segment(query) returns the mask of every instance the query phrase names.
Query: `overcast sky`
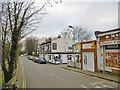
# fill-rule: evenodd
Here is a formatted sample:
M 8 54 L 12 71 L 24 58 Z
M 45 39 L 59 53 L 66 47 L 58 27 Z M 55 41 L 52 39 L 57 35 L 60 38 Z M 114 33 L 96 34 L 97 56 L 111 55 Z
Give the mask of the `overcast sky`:
M 62 3 L 56 4 L 54 4 L 52 8 L 47 8 L 48 14 L 42 19 L 42 23 L 40 23 L 40 24 L 36 31 L 35 31 L 30 35 L 35 36 L 36 36 L 40 38 L 42 37 L 57 36 L 59 34 L 66 28 L 70 25 L 72 26 L 77 25 L 79 25 L 83 27 L 83 28 L 87 28 L 87 29 L 92 31 L 93 32 L 97 30 L 101 31 L 114 29 L 117 28 L 118 28 L 118 1 L 120 0 L 103 0 L 105 2 L 102 2 L 102 0 L 96 0 L 89 2 L 87 1 L 89 0 L 62 0 Z

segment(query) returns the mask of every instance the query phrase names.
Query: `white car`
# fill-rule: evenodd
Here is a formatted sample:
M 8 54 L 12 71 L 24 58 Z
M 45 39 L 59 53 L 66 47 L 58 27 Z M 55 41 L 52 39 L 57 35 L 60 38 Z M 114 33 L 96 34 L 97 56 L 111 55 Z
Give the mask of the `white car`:
M 29 61 L 30 60 L 33 60 L 33 56 L 28 56 Z
M 39 57 L 38 59 L 38 57 L 33 57 L 33 61 L 36 62 L 38 62 Z
M 60 61 L 53 61 L 50 63 L 56 64 L 60 64 Z

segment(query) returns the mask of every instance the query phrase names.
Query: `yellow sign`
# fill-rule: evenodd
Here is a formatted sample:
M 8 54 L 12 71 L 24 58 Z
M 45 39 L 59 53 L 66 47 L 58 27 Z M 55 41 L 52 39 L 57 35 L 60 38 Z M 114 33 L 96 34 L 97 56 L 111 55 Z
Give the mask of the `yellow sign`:
M 76 45 L 76 49 L 79 50 L 81 49 L 81 44 L 79 43 L 77 44 Z
M 92 42 L 92 43 L 91 47 L 94 48 L 96 47 L 95 42 Z

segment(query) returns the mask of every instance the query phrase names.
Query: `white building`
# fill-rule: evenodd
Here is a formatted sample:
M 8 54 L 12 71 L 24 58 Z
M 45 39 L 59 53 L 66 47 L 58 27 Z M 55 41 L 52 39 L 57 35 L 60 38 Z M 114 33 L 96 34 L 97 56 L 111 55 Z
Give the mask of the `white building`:
M 54 63 L 61 63 L 59 62 L 63 63 L 67 63 L 67 57 L 71 52 L 72 54 L 72 50 L 68 48 L 73 44 L 73 40 L 68 37 L 69 36 L 64 35 L 63 37 L 59 36 L 59 37 L 51 41 L 51 53 L 47 54 L 48 60 L 49 62 Z
M 72 46 L 73 42 L 72 38 L 71 40 L 67 35 L 62 36 L 64 37 L 59 36 L 56 38 L 55 38 L 48 42 L 44 43 L 40 45 L 42 49 L 42 50 L 41 54 L 45 54 L 41 56 L 44 56 L 48 62 L 55 63 L 67 63 L 68 57 L 70 55 L 73 53 L 72 50 L 73 49 L 68 48 Z M 48 48 L 46 50 L 46 47 L 50 47 Z

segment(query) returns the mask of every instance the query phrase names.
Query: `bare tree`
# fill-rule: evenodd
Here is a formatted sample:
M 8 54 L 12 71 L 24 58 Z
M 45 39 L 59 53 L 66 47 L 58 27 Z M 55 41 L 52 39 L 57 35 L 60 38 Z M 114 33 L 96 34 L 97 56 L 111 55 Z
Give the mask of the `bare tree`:
M 32 37 L 27 37 L 25 41 L 25 48 L 26 52 L 30 55 L 32 55 L 33 52 L 36 52 L 36 47 L 37 49 L 39 39 L 35 37 L 34 37 L 30 36 Z
M 14 1 L 2 2 L 0 6 L 2 8 L 0 12 L 1 12 L 1 20 L 0 20 L 2 27 L 1 25 L 2 33 L 2 69 L 4 73 L 4 77 L 5 82 L 8 82 L 12 77 L 13 72 L 15 67 L 16 61 L 16 55 L 19 43 L 20 40 L 35 30 L 36 30 L 36 25 L 41 21 L 41 17 L 45 15 L 46 15 L 46 7 L 51 6 L 52 6 L 51 1 L 53 0 L 46 0 L 46 2 L 40 6 L 38 7 L 36 7 L 36 4 L 34 0 L 19 0 L 15 2 Z M 8 52 L 9 55 L 7 55 L 10 57 L 6 57 L 6 51 L 5 52 L 6 45 L 9 45 Z M 7 58 L 8 62 L 8 70 L 6 67 L 5 62 L 6 58 Z M 58 3 L 57 1 L 56 3 Z
M 66 30 L 65 28 L 63 32 L 61 32 L 61 34 L 65 34 L 70 37 L 70 38 L 74 40 L 75 38 L 75 42 L 80 42 L 86 40 L 91 40 L 93 36 L 92 33 L 85 28 L 84 28 L 81 26 L 70 26 L 66 28 Z

